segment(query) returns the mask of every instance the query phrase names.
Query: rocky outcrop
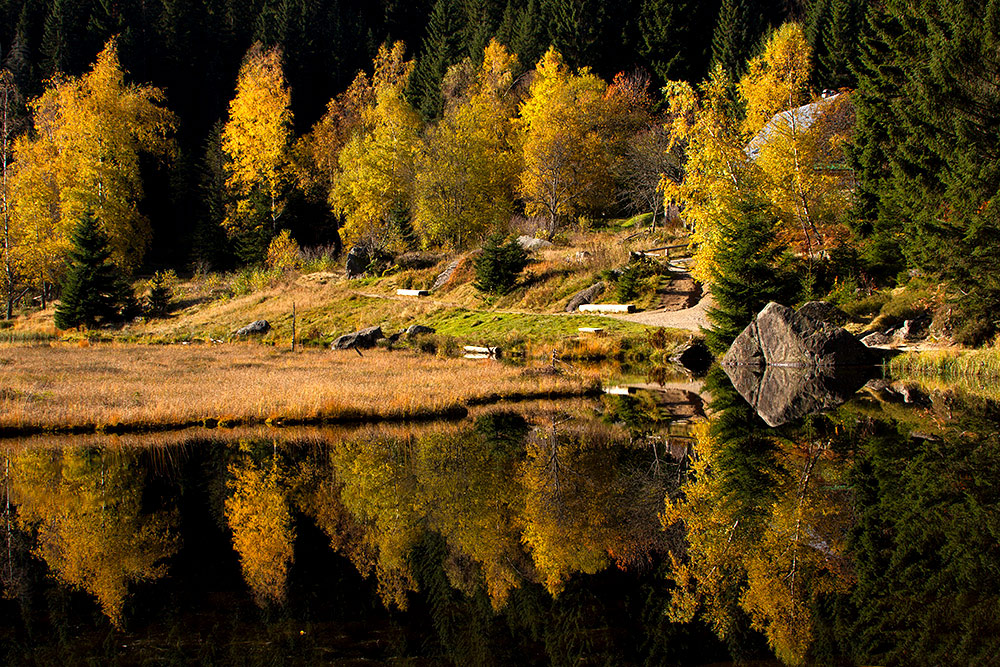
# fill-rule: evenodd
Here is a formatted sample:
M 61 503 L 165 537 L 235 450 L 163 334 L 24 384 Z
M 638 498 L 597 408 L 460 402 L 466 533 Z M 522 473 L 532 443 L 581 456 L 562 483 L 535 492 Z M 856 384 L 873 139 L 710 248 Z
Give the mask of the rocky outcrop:
M 842 326 L 846 324 L 850 318 L 846 313 L 829 302 L 821 301 L 810 301 L 798 308 L 796 312 L 799 316 L 806 317 L 819 322 L 825 322 Z
M 376 325 L 348 334 L 338 337 L 331 345 L 332 349 L 367 348 L 375 347 L 377 341 L 385 337 L 380 326 Z
M 549 241 L 525 235 L 520 235 L 517 239 L 518 244 L 525 250 L 531 252 L 551 247 L 554 245 Z
M 446 267 L 437 277 L 431 288 L 432 291 L 439 288 L 449 281 L 452 275 L 458 267 L 461 261 L 461 258 L 456 258 L 446 266 Z
M 799 314 L 788 307 L 772 302 L 765 307 L 736 339 L 722 360 L 724 366 L 776 366 L 799 367 L 832 366 L 853 366 L 868 365 L 875 362 L 875 358 L 868 348 L 839 326 L 822 320 L 815 313 Z
M 416 325 L 412 325 L 406 329 L 405 334 L 410 337 L 418 335 L 431 334 L 437 333 L 435 329 L 431 327 L 423 325 L 418 325 L 414 324 Z
M 604 282 L 597 282 L 589 287 L 576 293 L 570 300 L 565 308 L 565 312 L 575 312 L 580 305 L 589 304 L 598 296 L 602 293 L 605 287 Z
M 797 367 L 766 366 L 762 367 L 742 366 L 724 366 L 725 371 L 739 393 L 757 412 L 761 419 L 772 428 L 808 415 L 833 409 L 850 399 L 870 378 L 873 368 L 855 368 L 837 369 L 831 366 Z
M 355 278 L 363 276 L 371 262 L 371 256 L 367 249 L 359 245 L 351 248 L 346 258 L 345 269 L 348 278 Z
M 265 334 L 271 330 L 271 327 L 268 321 L 264 320 L 257 320 L 235 331 L 234 334 L 238 336 L 259 335 Z

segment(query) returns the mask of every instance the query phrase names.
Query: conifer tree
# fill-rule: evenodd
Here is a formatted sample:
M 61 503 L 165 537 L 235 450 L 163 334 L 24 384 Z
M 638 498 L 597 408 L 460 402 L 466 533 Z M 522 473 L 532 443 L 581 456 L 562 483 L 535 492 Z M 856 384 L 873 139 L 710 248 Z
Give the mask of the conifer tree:
M 110 261 L 111 251 L 107 237 L 99 228 L 95 217 L 88 212 L 82 218 L 73 236 L 73 247 L 70 253 L 70 268 L 63 284 L 61 301 L 55 312 L 55 326 L 60 329 L 67 329 L 83 325 L 89 326 L 115 320 L 134 306 L 134 296 L 131 288 L 119 268 Z
M 738 78 L 754 44 L 759 34 L 759 22 L 752 12 L 749 0 L 723 0 L 712 38 L 712 66 L 720 65 L 732 80 Z
M 448 67 L 459 58 L 462 22 L 457 0 L 437 0 L 431 13 L 421 53 L 413 72 L 410 93 L 414 108 L 426 119 L 438 118 L 443 108 L 443 101 L 441 91 L 441 84 Z
M 789 283 L 783 280 L 777 268 L 778 260 L 783 250 L 776 237 L 779 219 L 769 203 L 747 192 L 733 207 L 727 207 L 719 226 L 719 232 L 727 247 L 727 252 L 719 254 L 712 270 L 712 294 L 716 305 L 707 314 L 713 326 L 706 332 L 706 341 L 714 354 L 723 354 L 732 342 L 769 301 L 783 301 L 789 294 Z
M 482 249 L 482 253 L 475 261 L 476 280 L 474 284 L 477 290 L 488 294 L 499 295 L 507 293 L 514 287 L 518 276 L 528 263 L 527 253 L 515 238 L 507 240 L 503 234 L 497 234 L 488 238 Z

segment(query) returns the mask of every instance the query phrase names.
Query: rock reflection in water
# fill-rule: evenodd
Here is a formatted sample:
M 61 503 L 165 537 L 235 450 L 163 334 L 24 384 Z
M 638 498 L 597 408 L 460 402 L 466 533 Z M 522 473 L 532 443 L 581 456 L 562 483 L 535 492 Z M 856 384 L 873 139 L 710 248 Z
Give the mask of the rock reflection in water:
M 834 409 L 847 401 L 873 376 L 874 367 L 857 367 L 837 368 L 833 367 L 723 366 L 733 385 L 742 397 L 750 404 L 765 423 L 772 427 L 777 427 L 805 416 Z

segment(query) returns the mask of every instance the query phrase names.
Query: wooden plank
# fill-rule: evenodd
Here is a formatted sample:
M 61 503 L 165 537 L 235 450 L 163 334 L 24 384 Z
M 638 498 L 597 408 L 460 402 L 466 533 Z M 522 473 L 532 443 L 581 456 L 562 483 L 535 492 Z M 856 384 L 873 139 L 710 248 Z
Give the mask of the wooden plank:
M 583 312 L 616 313 L 630 313 L 635 312 L 635 308 L 634 304 L 585 304 L 578 307 Z
M 499 358 L 501 355 L 501 349 L 497 347 L 463 346 L 467 357 L 470 355 L 485 355 L 488 357 L 492 357 Z M 480 357 L 471 357 L 475 359 Z
M 578 331 L 582 333 L 601 333 L 605 330 L 600 327 L 578 327 Z
M 429 296 L 429 290 L 406 289 L 397 289 L 395 294 L 402 296 Z

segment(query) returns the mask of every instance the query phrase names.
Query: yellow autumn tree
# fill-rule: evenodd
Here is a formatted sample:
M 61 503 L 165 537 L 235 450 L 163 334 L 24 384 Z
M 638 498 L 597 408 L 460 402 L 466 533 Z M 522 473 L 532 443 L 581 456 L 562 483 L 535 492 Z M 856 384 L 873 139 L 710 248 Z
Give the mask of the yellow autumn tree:
M 750 60 L 747 72 L 739 82 L 737 87 L 740 98 L 745 106 L 743 129 L 744 135 L 751 136 L 760 130 L 777 113 L 797 106 L 808 100 L 808 82 L 811 72 L 810 49 L 801 24 L 792 22 L 784 24 L 770 36 L 762 54 Z
M 391 46 L 382 44 L 375 59 L 372 86 L 375 101 L 362 109 L 360 122 L 338 155 L 339 172 L 332 198 L 336 212 L 344 218 L 343 234 L 347 242 L 370 241 L 377 245 L 401 248 L 405 245 L 404 233 L 412 198 L 414 163 L 420 127 L 419 118 L 405 98 L 404 92 L 414 67 L 413 61 L 404 61 L 405 47 L 400 41 Z
M 716 67 L 697 91 L 687 82 L 671 81 L 663 88 L 666 99 L 670 151 L 684 149 L 687 157 L 681 181 L 665 177 L 660 181 L 667 205 L 675 202 L 681 207 L 686 222 L 692 229 L 691 242 L 696 260 L 693 274 L 703 282 L 711 282 L 711 269 L 717 262 L 717 254 L 726 248 L 719 222 L 734 212 L 742 191 L 758 187 L 752 164 L 744 150 L 744 138 L 737 121 L 738 113 L 729 98 L 730 81 L 722 67 Z
M 230 102 L 228 120 L 222 131 L 222 148 L 228 158 L 226 185 L 233 203 L 227 210 L 223 224 L 230 236 L 239 239 L 245 258 L 259 259 L 271 237 L 277 232 L 278 221 L 285 208 L 289 175 L 288 169 L 292 116 L 290 105 L 290 91 L 284 79 L 281 50 L 275 47 L 267 50 L 259 43 L 255 43 L 245 57 L 238 76 L 235 98 Z
M 547 233 L 552 236 L 564 219 L 586 209 L 598 207 L 605 203 L 612 189 L 608 146 L 615 142 L 615 137 L 608 135 L 608 106 L 605 101 L 606 83 L 586 69 L 573 74 L 552 46 L 537 64 L 529 95 L 520 110 L 519 126 L 523 161 L 519 189 L 529 215 L 545 216 Z
M 162 578 L 167 573 L 167 561 L 179 548 L 178 513 L 174 510 L 145 511 L 143 505 L 143 478 L 136 457 L 127 453 L 78 448 L 54 450 L 32 448 L 12 456 L 10 476 L 11 496 L 18 509 L 18 520 L 24 529 L 37 531 L 36 555 L 41 558 L 60 581 L 86 591 L 97 599 L 103 612 L 115 626 L 121 626 L 130 584 Z
M 482 238 L 506 224 L 512 215 L 519 162 L 512 145 L 512 103 L 510 94 L 516 58 L 495 40 L 485 48 L 483 63 L 472 93 L 463 100 L 447 108 L 442 119 L 428 131 L 417 152 L 415 182 L 414 226 L 426 245 L 444 245 L 459 247 Z
M 48 251 L 66 249 L 69 232 L 85 212 L 91 211 L 110 240 L 113 261 L 129 271 L 138 266 L 151 240 L 150 222 L 137 210 L 144 193 L 140 169 L 140 154 L 149 154 L 161 159 L 169 157 L 174 149 L 170 136 L 176 120 L 164 106 L 164 93 L 158 88 L 125 83 L 125 74 L 118 61 L 116 41 L 112 39 L 98 56 L 92 69 L 79 78 L 53 78 L 44 94 L 31 104 L 35 128 L 34 137 L 19 140 L 15 149 L 17 167 L 13 185 L 15 194 L 14 221 L 23 236 L 47 237 Z M 41 275 L 46 273 L 33 262 L 32 274 Z

